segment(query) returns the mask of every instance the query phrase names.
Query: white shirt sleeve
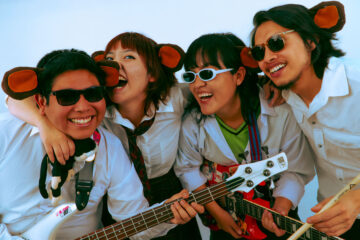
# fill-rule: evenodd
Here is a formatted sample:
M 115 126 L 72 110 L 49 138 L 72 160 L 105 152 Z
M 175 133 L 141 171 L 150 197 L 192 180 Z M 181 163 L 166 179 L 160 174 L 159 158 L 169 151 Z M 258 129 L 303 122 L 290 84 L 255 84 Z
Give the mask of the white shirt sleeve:
M 180 131 L 180 135 L 178 153 L 176 161 L 175 160 L 174 170 L 176 174 L 182 183 L 183 187 L 191 191 L 206 183 L 207 180 L 200 170 L 200 167 L 203 162 L 203 158 L 199 150 L 198 136 L 199 134 L 199 128 L 191 114 L 189 114 L 183 123 Z
M 306 139 L 291 112 L 289 112 L 287 120 L 284 126 L 283 134 L 284 133 L 281 145 L 282 147 L 281 151 L 286 153 L 288 160 L 288 170 L 282 173 L 280 179 L 276 183 L 276 187 L 272 196 L 277 197 L 281 196 L 289 199 L 292 203 L 294 208 L 298 205 L 305 191 L 305 185 L 315 176 L 314 165 L 314 155 Z
M 24 239 L 18 236 L 11 236 L 7 229 L 6 225 L 1 223 L 0 224 L 0 239 L 5 240 L 22 240 Z

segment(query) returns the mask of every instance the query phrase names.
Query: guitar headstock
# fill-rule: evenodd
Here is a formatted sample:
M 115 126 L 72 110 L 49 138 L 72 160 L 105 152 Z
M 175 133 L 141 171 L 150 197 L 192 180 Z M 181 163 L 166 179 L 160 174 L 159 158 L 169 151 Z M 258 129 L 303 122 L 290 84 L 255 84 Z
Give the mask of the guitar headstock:
M 241 191 L 248 192 L 260 183 L 265 180 L 283 171 L 287 170 L 288 166 L 287 158 L 285 153 L 280 153 L 270 158 L 252 163 L 248 164 L 240 165 L 239 166 L 234 174 L 225 181 L 228 183 L 233 181 L 237 178 L 240 178 L 244 180 L 241 185 L 235 188 L 227 187 L 232 191 Z

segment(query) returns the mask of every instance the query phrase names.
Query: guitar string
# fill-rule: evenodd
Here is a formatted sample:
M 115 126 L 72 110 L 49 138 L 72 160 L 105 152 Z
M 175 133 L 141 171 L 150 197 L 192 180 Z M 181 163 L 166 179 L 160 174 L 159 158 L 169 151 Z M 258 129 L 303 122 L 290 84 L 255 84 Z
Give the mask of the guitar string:
M 214 185 L 200 191 L 191 194 L 188 201 L 189 202 L 195 201 L 199 203 L 205 200 L 209 202 L 208 198 L 209 199 L 213 199 L 210 195 L 220 195 L 215 197 L 215 199 L 220 196 L 225 195 L 230 191 L 235 188 L 243 182 L 242 178 L 238 177 L 231 180 Z M 101 235 L 102 234 L 107 235 L 116 234 L 116 228 L 120 227 L 119 231 L 122 229 L 128 233 L 133 231 L 137 232 L 137 230 L 142 228 L 146 229 L 142 226 L 137 227 L 132 224 L 131 220 L 125 220 L 119 222 L 100 230 L 96 231 L 97 235 Z M 163 216 L 158 218 L 164 218 L 159 222 L 163 222 L 167 220 L 171 219 L 172 215 L 171 208 L 170 210 L 170 205 L 177 200 L 174 201 L 155 208 L 155 211 L 164 212 Z M 150 210 L 149 210 L 142 213 L 143 217 L 147 220 L 154 220 L 154 213 Z M 79 239 L 89 239 L 95 233 L 93 233 Z M 138 218 L 142 218 L 141 214 L 138 214 L 130 219 Z M 157 225 L 157 221 L 156 223 L 147 224 L 151 227 Z M 148 218 L 146 218 L 146 215 L 152 215 Z M 211 194 L 207 193 L 210 188 Z M 140 220 L 139 223 L 144 222 L 144 220 Z M 125 229 L 130 227 L 130 230 Z M 107 233 L 108 229 L 110 233 Z M 164 208 L 168 208 L 164 210 Z

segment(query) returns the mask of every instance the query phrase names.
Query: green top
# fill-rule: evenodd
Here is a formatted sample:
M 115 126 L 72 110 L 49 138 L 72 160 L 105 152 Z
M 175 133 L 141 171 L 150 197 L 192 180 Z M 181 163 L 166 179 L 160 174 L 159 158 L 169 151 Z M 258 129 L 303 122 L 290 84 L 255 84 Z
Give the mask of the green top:
M 246 156 L 245 156 L 244 152 L 249 140 L 248 126 L 245 121 L 242 125 L 235 129 L 225 124 L 219 117 L 215 115 L 217 121 L 228 145 L 232 151 L 238 163 L 240 164 L 244 161 Z M 256 117 L 257 119 L 260 114 L 260 106 L 259 105 L 257 112 Z

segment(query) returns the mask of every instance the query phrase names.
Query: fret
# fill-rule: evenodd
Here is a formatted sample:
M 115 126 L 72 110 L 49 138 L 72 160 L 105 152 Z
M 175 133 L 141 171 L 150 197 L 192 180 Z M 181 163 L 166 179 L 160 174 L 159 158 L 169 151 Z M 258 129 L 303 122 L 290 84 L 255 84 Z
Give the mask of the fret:
M 134 226 L 135 232 L 137 232 L 137 230 L 133 220 L 133 218 L 130 218 L 131 221 L 133 226 Z
M 111 224 L 111 228 L 113 232 L 116 239 L 117 240 L 118 240 L 117 234 L 115 229 L 113 224 L 112 226 Z
M 148 228 L 148 227 L 145 219 L 142 213 L 140 213 L 141 216 L 146 227 L 147 230 Z
M 155 211 L 153 210 L 155 209 L 150 209 L 152 210 L 156 220 L 158 224 L 160 223 L 158 219 Z
M 123 221 L 120 221 L 121 226 L 126 237 L 127 239 L 129 237 L 125 228 L 123 224 Z
M 192 193 L 190 194 L 193 199 L 194 202 L 197 203 L 199 202 L 197 200 L 194 193 Z
M 210 188 L 207 188 L 210 196 L 213 202 L 214 201 L 216 200 L 214 199 L 212 194 L 210 190 Z

